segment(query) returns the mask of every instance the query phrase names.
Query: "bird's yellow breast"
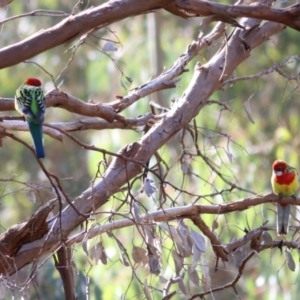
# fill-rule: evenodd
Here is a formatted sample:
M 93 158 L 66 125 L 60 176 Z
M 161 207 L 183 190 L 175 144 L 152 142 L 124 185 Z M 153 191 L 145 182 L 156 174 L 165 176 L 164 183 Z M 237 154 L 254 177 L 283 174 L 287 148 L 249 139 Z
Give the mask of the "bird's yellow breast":
M 287 184 L 282 184 L 278 183 L 275 179 L 275 175 L 273 173 L 271 181 L 273 190 L 273 192 L 276 194 L 281 194 L 287 196 L 291 196 L 295 194 L 299 187 L 298 176 L 295 170 L 296 175 L 291 183 Z

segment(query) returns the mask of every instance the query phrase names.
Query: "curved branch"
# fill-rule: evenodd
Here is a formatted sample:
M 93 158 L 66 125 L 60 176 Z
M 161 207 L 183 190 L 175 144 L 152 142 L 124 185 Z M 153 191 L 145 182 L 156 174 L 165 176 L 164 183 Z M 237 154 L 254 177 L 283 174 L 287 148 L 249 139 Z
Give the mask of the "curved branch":
M 128 17 L 142 14 L 148 11 L 160 8 L 174 1 L 170 0 L 149 0 L 145 1 L 135 0 L 129 0 L 125 1 L 119 0 L 114 1 L 110 1 L 100 6 L 88 9 L 75 15 L 71 15 L 51 28 L 44 29 L 20 42 L 14 44 L 1 49 L 0 52 L 0 69 L 15 65 L 32 57 L 47 50 L 68 42 L 82 35 L 104 27 L 110 24 Z
M 39 16 L 58 17 L 65 17 L 70 15 L 68 14 L 67 14 L 63 11 L 48 10 L 38 9 L 39 10 L 35 10 L 28 13 L 25 13 L 7 18 L 2 21 L 0 21 L 0 25 L 2 25 L 8 22 L 19 18 L 23 18 L 29 16 Z M 1 8 L 1 4 L 0 6 Z
M 109 105 L 105 105 L 101 103 L 87 103 L 71 95 L 59 90 L 51 90 L 45 97 L 47 107 L 59 107 L 64 109 L 70 112 L 86 116 L 102 118 L 109 122 L 113 122 L 113 120 L 123 121 L 126 124 L 125 118 L 117 114 Z M 15 110 L 14 103 L 14 99 L 2 98 L 0 101 L 0 110 L 3 111 Z
M 95 117 L 99 117 L 104 119 L 109 122 L 113 122 L 115 119 L 126 123 L 125 118 L 117 114 L 110 106 L 99 103 L 87 103 L 77 98 L 59 90 L 53 90 L 46 95 L 46 100 L 47 106 L 59 107 L 67 110 L 70 112 L 75 113 L 86 116 Z
M 231 202 L 218 205 L 190 205 L 165 209 L 146 214 L 141 216 L 142 224 L 146 224 L 149 219 L 157 222 L 161 222 L 174 221 L 172 220 L 187 218 L 201 214 L 212 214 L 217 215 L 226 214 L 230 212 L 243 211 L 248 209 L 254 206 L 266 203 L 275 203 L 279 201 L 295 205 L 300 206 L 300 199 L 296 200 L 292 197 L 285 197 L 280 200 L 278 196 L 271 193 L 261 196 L 254 196 Z M 100 234 L 118 229 L 136 225 L 133 219 L 127 218 L 91 228 L 87 231 L 83 231 L 70 237 L 67 242 L 67 246 L 82 242 L 86 239 L 90 239 Z M 237 243 L 245 244 L 250 240 L 261 234 L 261 229 L 257 229 L 253 234 L 249 233 L 245 239 L 240 242 L 236 241 L 232 247 L 232 243 L 226 245 L 226 251 L 230 252 L 234 249 L 242 245 Z
M 0 128 L 7 130 L 16 131 L 29 131 L 29 130 L 27 122 L 21 121 L 8 121 L 4 120 L 3 122 L 0 122 Z M 54 129 L 43 126 L 43 132 L 48 135 L 55 139 L 56 139 L 62 142 L 63 140 L 63 134 L 60 132 Z
M 176 0 L 176 3 L 179 8 L 184 10 L 189 13 L 198 15 L 203 16 L 214 16 L 214 19 L 217 20 L 226 22 L 231 23 L 231 18 L 240 18 L 245 17 L 271 21 L 283 24 L 300 31 L 300 4 L 298 3 L 288 7 L 281 9 L 270 8 L 269 6 L 257 3 L 254 5 L 246 6 L 248 5 L 237 5 L 219 4 L 219 3 L 202 0 L 191 0 L 187 1 L 183 0 Z
M 212 44 L 212 42 L 220 38 L 222 34 L 225 30 L 225 23 L 219 22 L 213 29 L 210 33 L 203 37 L 199 37 L 199 40 L 194 42 L 190 45 L 188 47 L 187 51 L 177 59 L 171 68 L 149 82 L 133 90 L 129 94 L 113 104 L 111 104 L 114 109 L 118 112 L 122 111 L 129 106 L 141 98 L 146 96 L 156 91 L 159 91 L 164 89 L 176 87 L 176 84 L 178 80 L 177 77 L 189 70 L 185 69 L 185 68 L 189 62 L 198 55 L 199 51 L 207 47 Z
M 119 0 L 109 2 L 97 7 L 86 10 L 76 15 L 71 15 L 56 25 L 48 29 L 42 30 L 26 39 L 22 41 L 1 49 L 0 52 L 0 69 L 15 65 L 49 49 L 68 42 L 71 40 L 125 18 L 129 16 L 138 15 L 156 9 L 167 7 L 172 4 L 175 4 L 173 0 L 151 0 L 146 1 L 132 0 L 125 1 Z M 182 0 L 177 0 L 176 3 L 178 7 L 194 14 L 205 16 L 215 15 L 217 20 L 223 21 L 227 19 L 241 17 L 248 17 L 273 21 L 281 23 L 300 31 L 300 4 L 296 4 L 290 7 L 283 9 L 275 9 L 262 5 L 256 6 L 230 5 L 226 5 L 200 0 L 191 0 L 187 2 Z

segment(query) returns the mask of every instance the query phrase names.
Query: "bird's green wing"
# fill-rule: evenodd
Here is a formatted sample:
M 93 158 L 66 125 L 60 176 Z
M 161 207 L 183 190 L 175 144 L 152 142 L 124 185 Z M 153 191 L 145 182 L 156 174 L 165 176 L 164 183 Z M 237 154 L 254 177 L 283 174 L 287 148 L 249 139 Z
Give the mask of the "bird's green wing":
M 45 100 L 44 96 L 43 91 L 40 87 L 29 86 L 25 84 L 16 91 L 16 95 L 15 99 L 17 108 L 19 112 L 23 114 L 29 119 L 34 122 L 43 123 L 44 119 L 45 108 L 46 108 L 45 104 Z

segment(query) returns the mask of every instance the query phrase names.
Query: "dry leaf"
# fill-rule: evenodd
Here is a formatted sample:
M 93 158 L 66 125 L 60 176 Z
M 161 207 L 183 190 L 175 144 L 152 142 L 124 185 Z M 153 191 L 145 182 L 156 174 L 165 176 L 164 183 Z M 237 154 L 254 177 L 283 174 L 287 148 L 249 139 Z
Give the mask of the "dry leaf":
M 178 286 L 181 291 L 185 296 L 186 294 L 186 290 L 185 285 L 182 278 L 180 277 L 179 281 L 178 282 Z
M 233 161 L 233 156 L 230 152 L 225 150 L 225 151 L 230 162 L 231 164 Z
M 104 249 L 102 242 L 101 241 L 95 245 L 91 247 L 90 252 L 90 256 L 95 262 L 97 264 L 101 257 L 102 253 Z
M 148 224 L 147 224 L 143 225 L 143 226 L 145 234 L 145 236 L 147 244 L 154 245 L 155 232 L 154 225 Z
M 263 231 L 262 235 L 263 243 L 265 244 L 269 244 L 267 245 L 272 244 L 273 244 L 273 240 L 271 236 L 267 231 Z
M 100 257 L 100 259 L 103 265 L 106 265 L 107 263 L 107 256 L 104 248 Z
M 246 102 L 245 101 L 243 105 L 247 115 L 250 121 L 254 124 L 255 124 L 255 122 L 252 116 L 252 111 L 250 103 L 250 101 L 255 94 L 252 94 Z
M 202 287 L 205 292 L 206 292 L 210 289 L 211 285 L 211 280 L 209 272 L 209 267 L 207 262 L 205 258 L 202 258 Z
M 191 161 L 191 156 L 184 155 L 184 156 L 181 160 L 181 169 L 183 174 L 191 174 L 192 170 Z
M 159 226 L 164 229 L 168 232 L 169 236 L 173 241 L 175 244 L 176 249 L 178 253 L 182 256 L 185 256 L 185 251 L 183 243 L 181 238 L 178 233 L 177 229 L 172 226 L 166 225 L 162 224 L 164 223 L 158 223 L 160 224 Z
M 286 258 L 289 269 L 294 272 L 295 270 L 295 266 L 296 268 L 295 262 L 290 252 L 291 251 L 286 250 L 285 255 L 286 253 Z
M 179 274 L 183 266 L 184 258 L 175 250 L 172 251 L 172 255 L 175 265 L 175 271 L 176 275 L 180 275 Z
M 166 284 L 168 281 L 166 278 L 160 275 L 159 278 L 159 282 L 162 284 Z
M 112 52 L 117 51 L 117 48 L 113 42 L 109 41 L 105 43 L 102 49 L 103 52 Z
M 179 252 L 183 255 L 181 256 L 187 257 L 191 255 L 192 253 L 192 247 L 194 243 L 191 238 L 190 235 L 189 231 L 187 227 L 183 222 L 179 222 L 179 227 L 178 225 L 177 231 L 182 242 L 183 246 L 183 253 Z
M 35 203 L 36 203 L 36 198 L 35 194 L 33 190 L 29 190 L 26 194 L 26 195 L 30 202 Z
M 194 244 L 192 249 L 193 255 L 193 260 L 191 266 L 191 272 L 193 272 L 197 266 L 198 263 L 201 257 L 202 252 L 198 249 L 198 247 Z
M 199 278 L 198 273 L 194 270 L 191 272 L 189 272 L 189 278 L 192 283 L 196 286 L 199 287 Z
M 88 257 L 89 255 L 89 254 L 87 246 L 87 240 L 84 240 L 81 244 L 84 252 L 85 252 Z
M 133 204 L 133 209 L 132 211 L 134 219 L 137 223 L 140 223 L 141 222 L 140 213 L 140 208 L 138 204 L 134 201 Z
M 149 259 L 149 269 L 151 274 L 159 275 L 160 273 L 160 262 L 158 258 L 154 256 L 151 255 Z
M 174 242 L 175 242 L 182 245 L 182 241 L 177 231 L 173 226 L 167 225 L 163 223 L 157 223 L 158 226 L 168 232 L 169 236 L 173 241 Z
M 153 180 L 149 178 L 145 178 L 143 184 L 143 188 L 147 196 L 149 197 L 157 191 L 157 189 L 154 185 L 153 186 L 154 182 Z
M 140 247 L 134 246 L 133 249 L 132 253 L 132 257 L 135 263 L 139 264 L 140 262 L 144 266 L 148 263 L 149 259 L 147 255 L 147 251 L 144 249 Z
M 126 255 L 119 247 L 119 254 L 120 260 L 124 266 L 129 267 L 130 265 L 126 257 Z
M 207 280 L 204 274 L 202 274 L 201 283 L 202 287 L 204 292 L 208 292 L 209 289 L 209 285 L 207 284 Z
M 201 252 L 205 253 L 206 249 L 206 244 L 205 239 L 202 235 L 197 232 L 193 230 L 191 230 L 191 237 L 195 243 L 197 247 Z
M 215 220 L 214 219 L 212 226 L 212 231 L 213 231 L 217 229 L 218 229 L 219 226 L 217 221 Z
M 242 247 L 238 248 L 235 252 L 234 250 L 233 256 L 233 260 L 236 267 L 237 268 L 239 268 L 242 262 L 247 255 L 246 250 L 244 247 Z

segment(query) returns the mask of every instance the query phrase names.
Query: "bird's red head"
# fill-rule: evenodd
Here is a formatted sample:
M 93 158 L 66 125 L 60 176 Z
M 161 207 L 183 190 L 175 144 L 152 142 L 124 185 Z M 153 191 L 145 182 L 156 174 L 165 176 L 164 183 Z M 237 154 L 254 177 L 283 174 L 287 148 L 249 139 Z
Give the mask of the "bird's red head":
M 41 86 L 41 81 L 39 79 L 35 78 L 28 78 L 25 82 L 25 84 L 32 86 L 38 87 Z
M 288 166 L 286 162 L 282 160 L 278 160 L 274 161 L 274 162 L 272 166 L 272 169 L 275 171 L 279 171 L 284 172 L 287 168 Z

